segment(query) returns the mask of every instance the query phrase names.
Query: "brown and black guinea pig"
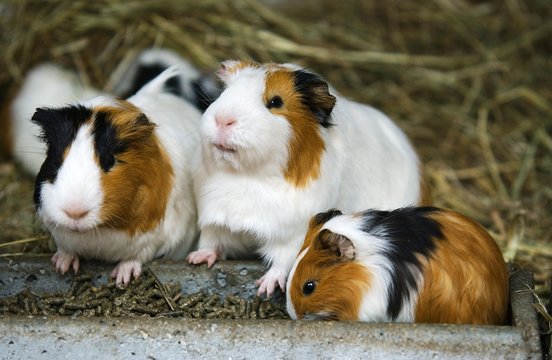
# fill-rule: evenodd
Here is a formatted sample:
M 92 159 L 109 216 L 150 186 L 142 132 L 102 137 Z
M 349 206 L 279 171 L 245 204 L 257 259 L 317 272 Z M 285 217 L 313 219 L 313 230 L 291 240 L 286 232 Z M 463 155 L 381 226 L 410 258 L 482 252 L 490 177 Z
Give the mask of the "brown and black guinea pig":
M 320 213 L 311 219 L 308 233 L 290 274 L 287 286 L 287 311 L 293 319 L 309 319 L 357 320 L 371 322 L 418 322 L 425 323 L 506 324 L 508 315 L 508 272 L 499 247 L 482 226 L 457 212 L 431 207 L 408 207 L 390 211 L 369 210 L 344 216 L 338 209 Z

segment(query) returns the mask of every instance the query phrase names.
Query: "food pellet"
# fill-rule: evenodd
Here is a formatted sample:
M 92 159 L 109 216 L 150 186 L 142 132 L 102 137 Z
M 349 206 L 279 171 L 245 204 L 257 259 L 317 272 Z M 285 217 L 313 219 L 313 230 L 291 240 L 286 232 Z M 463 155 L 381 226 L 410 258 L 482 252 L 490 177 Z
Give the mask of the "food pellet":
M 69 290 L 65 293 L 36 294 L 32 293 L 27 289 L 13 296 L 0 299 L 0 314 L 37 315 L 53 315 L 70 316 L 74 318 L 98 316 L 109 317 L 139 317 L 143 316 L 164 317 L 240 319 L 288 318 L 283 303 L 272 303 L 268 300 L 257 297 L 248 300 L 241 297 L 237 294 L 229 294 L 224 296 L 214 293 L 209 294 L 204 292 L 192 294 L 182 294 L 182 284 L 174 281 L 164 284 L 158 280 L 150 270 L 145 270 L 139 280 L 135 280 L 126 286 L 117 286 L 113 281 L 106 284 L 93 284 L 95 276 L 89 273 L 84 273 L 74 277 Z

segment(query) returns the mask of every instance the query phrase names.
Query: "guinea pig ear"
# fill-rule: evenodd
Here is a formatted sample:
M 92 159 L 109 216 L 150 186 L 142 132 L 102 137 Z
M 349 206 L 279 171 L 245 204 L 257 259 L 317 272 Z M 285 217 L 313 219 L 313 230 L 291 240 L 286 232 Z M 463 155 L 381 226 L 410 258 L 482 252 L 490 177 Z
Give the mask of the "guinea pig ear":
M 301 96 L 301 101 L 315 116 L 320 125 L 327 128 L 332 126 L 330 115 L 335 105 L 336 99 L 334 96 L 329 93 L 329 85 L 317 75 L 304 70 L 297 70 L 293 72 L 294 78 L 294 88 Z
M 228 84 L 235 74 L 236 71 L 239 67 L 240 61 L 236 60 L 226 60 L 220 64 L 219 70 L 217 71 L 217 75 L 221 81 L 225 84 Z
M 342 235 L 334 233 L 327 229 L 323 229 L 319 234 L 314 243 L 314 249 L 325 251 L 328 251 L 337 256 L 340 260 L 345 261 L 349 261 L 354 260 L 355 256 L 355 249 L 352 241 L 348 238 Z
M 31 121 L 41 128 L 41 132 L 39 136 L 40 140 L 44 142 L 49 143 L 60 141 L 63 139 L 71 138 L 75 133 L 77 128 L 84 122 L 91 117 L 92 111 L 88 108 L 81 105 L 74 105 L 58 108 L 37 108 L 31 119 Z
M 311 221 L 311 225 L 320 225 L 325 223 L 334 217 L 342 215 L 341 211 L 337 209 L 332 209 L 325 212 L 322 212 L 317 214 L 313 217 Z
M 218 71 L 217 70 L 217 75 L 222 82 L 226 85 L 228 85 L 239 71 L 241 69 L 249 67 L 254 68 L 259 67 L 259 64 L 253 61 L 249 60 L 239 61 L 241 60 L 227 60 L 222 62 Z
M 46 142 L 47 140 L 47 136 L 49 132 L 50 128 L 51 120 L 53 117 L 53 110 L 48 108 L 37 108 L 31 119 L 32 122 L 37 125 L 41 128 L 40 139 L 41 141 Z
M 133 120 L 129 123 L 130 127 L 125 131 L 121 132 L 121 137 L 126 137 L 135 141 L 142 141 L 150 137 L 153 133 L 155 129 L 156 125 L 152 122 L 149 119 L 145 114 L 140 112 L 141 113 L 137 113 Z

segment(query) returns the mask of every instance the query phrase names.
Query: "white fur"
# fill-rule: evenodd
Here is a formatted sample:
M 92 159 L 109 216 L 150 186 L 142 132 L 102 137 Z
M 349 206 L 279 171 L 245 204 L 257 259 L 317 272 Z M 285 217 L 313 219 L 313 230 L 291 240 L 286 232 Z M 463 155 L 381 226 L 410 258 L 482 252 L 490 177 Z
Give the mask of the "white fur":
M 169 158 L 174 172 L 173 187 L 171 191 L 163 220 L 154 230 L 131 237 L 127 232 L 102 227 L 98 215 L 102 205 L 102 189 L 99 180 L 100 170 L 94 159 L 93 140 L 90 135 L 90 126 L 82 126 L 53 184 L 42 183 L 42 205 L 38 213 L 53 234 L 59 251 L 89 258 L 93 258 L 120 263 L 113 272 L 119 282 L 127 282 L 131 274 L 140 274 L 139 265 L 156 257 L 163 256 L 181 258 L 189 252 L 197 237 L 196 210 L 192 193 L 191 170 L 191 160 L 199 142 L 199 122 L 201 115 L 192 105 L 170 94 L 162 93 L 162 83 L 176 70 L 168 69 L 128 100 L 143 111 L 149 119 L 157 125 L 155 133 Z M 64 206 L 75 203 L 87 208 L 91 209 L 90 216 L 74 221 L 68 221 L 63 215 Z M 89 106 L 113 105 L 113 100 L 105 97 L 99 97 L 85 103 Z
M 90 231 L 100 222 L 100 214 L 103 195 L 100 182 L 101 178 L 101 171 L 95 161 L 94 155 L 95 151 L 91 131 L 91 126 L 87 124 L 81 127 L 58 173 L 57 177 L 53 183 L 45 182 L 41 185 L 41 194 L 42 206 L 38 209 L 38 214 L 49 228 L 56 230 L 62 228 L 72 231 Z M 89 211 L 85 217 L 75 220 L 68 216 L 65 211 L 76 210 Z
M 232 73 L 224 69 L 234 67 L 235 62 L 225 62 L 220 74 L 228 87 L 204 114 L 201 127 L 201 154 L 195 175 L 195 189 L 201 233 L 199 248 L 225 253 L 243 249 L 256 249 L 271 265 L 267 278 L 263 279 L 259 291 L 269 293 L 275 282 L 282 283 L 292 266 L 307 229 L 308 219 L 316 213 L 334 207 L 350 212 L 370 208 L 388 209 L 417 203 L 419 196 L 418 158 L 406 137 L 385 115 L 375 109 L 338 97 L 332 116 L 335 126 L 321 132 L 326 147 L 322 157 L 320 178 L 299 189 L 285 180 L 283 173 L 289 157 L 288 148 L 292 125 L 283 117 L 271 114 L 261 99 L 265 88 L 265 68 L 244 68 Z M 217 118 L 236 120 L 230 129 L 217 127 Z M 235 151 L 221 151 L 216 144 Z
M 291 297 L 290 285 L 298 265 L 304 257 L 310 248 L 309 246 L 298 255 L 296 260 L 289 274 L 286 285 L 286 309 L 291 319 L 296 320 L 297 316 Z
M 32 115 L 37 107 L 55 107 L 90 98 L 99 95 L 100 91 L 83 86 L 76 74 L 49 63 L 44 63 L 32 69 L 26 77 L 24 82 L 11 107 L 12 135 L 14 143 L 13 153 L 15 158 L 24 168 L 28 172 L 33 175 L 37 174 L 44 160 L 45 145 L 39 141 L 37 137 L 40 132 L 38 126 L 31 122 Z

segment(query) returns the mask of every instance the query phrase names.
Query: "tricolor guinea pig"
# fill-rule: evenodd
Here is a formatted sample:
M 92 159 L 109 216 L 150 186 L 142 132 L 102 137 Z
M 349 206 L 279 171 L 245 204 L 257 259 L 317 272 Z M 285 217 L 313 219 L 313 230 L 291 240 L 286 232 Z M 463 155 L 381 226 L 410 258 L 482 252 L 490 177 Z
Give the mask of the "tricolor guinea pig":
M 386 116 L 375 109 L 332 94 L 327 83 L 322 78 L 308 70 L 289 64 L 260 64 L 248 61 L 227 61 L 222 64 L 219 75 L 226 88 L 204 113 L 201 126 L 201 152 L 194 174 L 194 185 L 201 233 L 198 250 L 189 255 L 188 261 L 194 264 L 207 263 L 210 267 L 217 259 L 229 256 L 239 258 L 260 254 L 270 265 L 268 272 L 258 281 L 260 294 L 271 295 L 277 286 L 284 290 L 287 275 L 304 238 L 309 218 L 318 212 L 335 207 L 355 212 L 367 208 L 393 208 L 419 203 L 421 196 L 421 181 L 416 154 L 404 133 Z
M 485 324 L 501 325 L 506 323 L 508 311 L 508 272 L 499 247 L 482 226 L 456 212 L 430 207 L 409 207 L 391 211 L 370 210 L 345 216 L 335 209 L 312 217 L 304 243 L 290 274 L 287 285 L 287 311 L 293 319 L 323 319 L 380 322 L 396 321 L 401 322 Z
M 50 63 L 44 63 L 33 68 L 26 76 L 19 90 L 11 102 L 10 106 L 6 107 L 5 127 L 2 131 L 2 135 L 7 138 L 3 142 L 10 145 L 10 149 L 6 149 L 25 170 L 33 176 L 37 174 L 45 158 L 45 144 L 38 141 L 37 136 L 40 128 L 29 120 L 38 106 L 60 106 L 75 101 L 86 100 L 99 95 L 101 91 L 84 85 L 75 73 Z
M 37 176 L 34 197 L 38 216 L 52 233 L 58 249 L 52 259 L 56 269 L 62 274 L 72 267 L 76 273 L 79 267 L 79 257 L 89 258 L 118 263 L 112 273 L 117 283 L 128 283 L 132 277 L 139 277 L 142 263 L 161 256 L 184 257 L 189 251 L 197 238 L 197 216 L 192 192 L 191 159 L 199 143 L 199 130 L 200 112 L 186 101 L 166 91 L 166 81 L 179 74 L 177 69 L 171 67 L 154 79 L 126 101 L 103 97 L 62 107 L 37 109 L 31 120 L 43 129 L 41 137 L 47 146 L 46 158 Z

